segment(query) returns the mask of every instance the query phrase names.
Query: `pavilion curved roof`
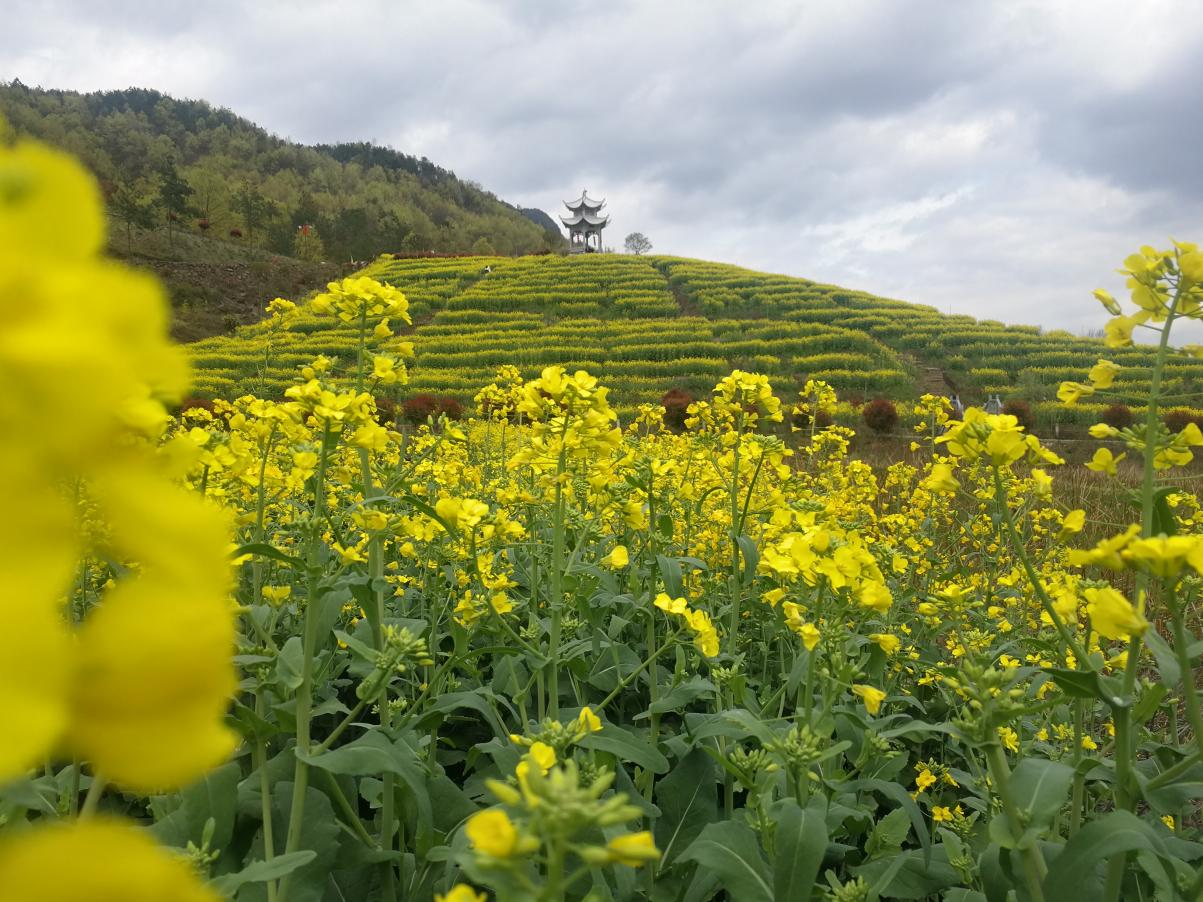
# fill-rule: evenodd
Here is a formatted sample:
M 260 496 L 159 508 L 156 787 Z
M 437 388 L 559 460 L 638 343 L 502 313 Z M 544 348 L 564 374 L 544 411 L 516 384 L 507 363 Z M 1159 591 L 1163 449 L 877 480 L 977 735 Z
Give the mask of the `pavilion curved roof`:
M 605 199 L 599 200 L 588 197 L 587 190 L 582 189 L 580 197 L 574 201 L 564 201 L 565 206 L 574 212 L 583 209 L 595 212 L 601 208 L 605 203 Z
M 609 219 L 608 215 L 599 216 L 588 212 L 575 212 L 570 216 L 560 216 L 562 223 L 566 226 L 572 227 L 583 224 L 588 226 L 603 227 L 607 224 Z

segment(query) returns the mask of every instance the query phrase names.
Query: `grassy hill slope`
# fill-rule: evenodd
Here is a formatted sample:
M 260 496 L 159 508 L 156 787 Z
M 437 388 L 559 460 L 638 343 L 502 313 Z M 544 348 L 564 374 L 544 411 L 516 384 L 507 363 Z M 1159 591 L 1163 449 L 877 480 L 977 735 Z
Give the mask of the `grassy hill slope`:
M 230 240 L 232 229 L 241 233 L 233 244 L 253 244 L 278 254 L 292 255 L 299 226 L 313 226 L 322 242 L 322 260 L 371 260 L 382 252 L 409 251 L 467 252 L 482 238 L 499 254 L 521 254 L 559 245 L 562 240 L 486 190 L 429 161 L 368 143 L 307 146 L 275 136 L 232 112 L 198 100 L 179 100 L 145 88 L 89 93 L 31 88 L 16 82 L 0 85 L 0 115 L 17 134 L 27 134 L 76 154 L 99 178 L 114 212 L 149 204 L 160 223 L 173 212 L 162 189 L 177 177 L 184 188 L 172 221 L 181 231 L 194 231 L 203 220 L 208 235 Z
M 548 364 L 587 368 L 611 388 L 616 407 L 627 413 L 677 387 L 702 397 L 720 376 L 737 367 L 768 373 L 782 397 L 793 397 L 807 378 L 824 379 L 853 401 L 880 396 L 904 400 L 931 389 L 932 371 L 969 401 L 982 401 L 989 392 L 1031 403 L 1042 420 L 1089 423 L 1097 418 L 1098 404 L 1069 411 L 1053 400 L 1060 380 L 1079 377 L 1102 355 L 1133 368 L 1120 373 L 1114 398 L 1138 406 L 1147 388 L 1142 373 L 1152 354 L 1147 348 L 1107 349 L 1097 340 L 939 313 L 935 309 L 790 277 L 758 273 L 723 264 L 659 256 L 600 255 L 583 257 L 383 259 L 365 271 L 402 289 L 410 298 L 416 359 L 402 396 L 422 392 L 450 394 L 467 403 L 500 364 L 515 363 L 529 376 Z M 319 354 L 346 357 L 355 353 L 355 329 L 304 312 L 263 372 L 263 326 L 192 344 L 201 393 L 216 397 L 252 392 L 277 395 L 297 378 L 297 368 Z M 1203 364 L 1184 357 L 1173 362 L 1167 372 L 1176 392 L 1188 392 L 1203 383 Z

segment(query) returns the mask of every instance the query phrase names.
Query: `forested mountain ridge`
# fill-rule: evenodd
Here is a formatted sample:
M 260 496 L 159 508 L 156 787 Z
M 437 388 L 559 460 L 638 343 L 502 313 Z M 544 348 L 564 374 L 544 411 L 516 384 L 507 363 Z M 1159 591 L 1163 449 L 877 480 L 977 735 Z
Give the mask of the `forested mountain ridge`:
M 179 231 L 313 261 L 365 260 L 388 251 L 485 252 L 515 255 L 556 248 L 562 240 L 486 190 L 429 161 L 368 143 L 307 146 L 281 138 L 234 113 L 199 100 L 178 100 L 156 91 L 138 88 L 84 94 L 28 87 L 17 81 L 0 85 L 0 114 L 17 134 L 28 134 L 77 154 L 99 177 L 115 222 L 113 244 L 118 251 L 140 229 L 163 228 L 170 244 Z

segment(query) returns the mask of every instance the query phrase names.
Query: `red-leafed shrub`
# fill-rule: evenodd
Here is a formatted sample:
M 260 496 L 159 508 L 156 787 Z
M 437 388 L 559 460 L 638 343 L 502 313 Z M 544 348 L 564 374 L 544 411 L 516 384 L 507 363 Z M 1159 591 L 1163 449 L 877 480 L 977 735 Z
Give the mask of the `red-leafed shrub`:
M 679 388 L 672 388 L 662 396 L 661 403 L 664 409 L 663 421 L 666 428 L 678 433 L 684 431 L 688 408 L 695 400 L 689 392 Z
M 1003 406 L 1001 412 L 1006 415 L 1010 415 L 1015 417 L 1019 424 L 1025 431 L 1030 432 L 1034 429 L 1035 423 L 1035 419 L 1031 408 L 1029 404 L 1021 400 L 1009 400 Z
M 1134 421 L 1134 415 L 1131 409 L 1126 405 L 1119 403 L 1115 403 L 1106 408 L 1101 415 L 1102 422 L 1117 429 L 1124 429 L 1130 427 Z
M 815 426 L 816 430 L 826 429 L 834 424 L 833 416 L 826 410 L 820 410 L 815 417 Z M 792 415 L 791 419 L 792 425 L 800 429 L 804 429 L 808 430 L 811 424 L 811 417 L 809 413 L 805 412 L 800 412 Z
M 1191 423 L 1203 428 L 1203 415 L 1188 409 L 1178 408 L 1167 411 L 1163 417 L 1163 423 L 1173 433 L 1179 432 Z
M 450 420 L 458 420 L 462 418 L 463 412 L 462 406 L 458 400 L 451 396 L 441 396 L 436 399 L 438 406 L 438 413 L 445 416 Z
M 376 415 L 376 420 L 382 426 L 394 426 L 397 418 L 397 405 L 394 400 L 386 397 L 375 397 Z
M 433 395 L 426 393 L 422 393 L 410 397 L 402 403 L 402 414 L 405 420 L 414 425 L 418 425 L 424 423 L 430 418 L 437 415 L 438 407 L 438 399 Z
M 871 429 L 880 434 L 888 433 L 896 427 L 899 417 L 895 406 L 889 399 L 879 398 L 865 404 L 862 409 L 862 416 L 865 422 Z
M 177 415 L 182 414 L 189 410 L 196 409 L 201 409 L 206 411 L 211 414 L 215 414 L 215 406 L 213 400 L 196 396 L 187 398 L 180 402 Z
M 441 416 L 445 416 L 451 420 L 459 420 L 462 416 L 462 406 L 458 400 L 450 396 L 436 396 L 426 393 L 420 393 L 405 400 L 402 405 L 402 416 L 408 422 L 414 425 L 426 423 L 429 418 L 437 419 Z

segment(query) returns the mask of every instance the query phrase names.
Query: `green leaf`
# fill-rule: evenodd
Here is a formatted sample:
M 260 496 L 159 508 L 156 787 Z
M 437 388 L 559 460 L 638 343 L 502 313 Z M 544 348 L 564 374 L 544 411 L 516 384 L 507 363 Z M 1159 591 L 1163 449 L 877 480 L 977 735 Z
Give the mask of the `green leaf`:
M 1139 699 L 1132 709 L 1132 716 L 1135 723 L 1144 723 L 1155 714 L 1168 692 L 1167 686 L 1162 683 L 1157 683 L 1150 686 L 1143 691 Z
M 390 773 L 406 778 L 414 778 L 420 781 L 425 778 L 425 767 L 408 745 L 403 742 L 393 742 L 380 732 L 372 731 L 346 745 L 305 759 L 310 766 L 317 767 L 332 773 L 360 776 Z
M 858 791 L 863 790 L 876 792 L 896 802 L 906 811 L 926 857 L 931 855 L 930 834 L 928 830 L 925 816 L 906 789 L 900 784 L 878 779 L 863 779 L 849 782 L 843 787 L 849 791 Z
M 699 871 L 708 871 L 715 875 L 730 897 L 741 902 L 773 902 L 774 894 L 769 882 L 769 872 L 755 832 L 745 824 L 734 821 L 725 821 L 708 825 L 682 854 L 680 860 L 697 862 Z
M 775 837 L 775 859 L 773 873 L 774 899 L 779 900 L 800 900 L 809 898 L 827 849 L 828 835 L 826 823 L 827 802 L 824 796 L 816 794 L 804 810 L 792 799 L 786 798 L 775 804 L 772 816 L 777 825 Z
M 1138 771 L 1136 776 L 1142 795 L 1157 814 L 1176 814 L 1184 806 L 1192 803 L 1203 796 L 1203 782 L 1200 782 L 1200 767 L 1196 765 L 1171 782 L 1149 789 L 1147 785 L 1153 774 L 1145 775 Z
M 898 852 L 910 831 L 910 822 L 908 813 L 903 808 L 896 808 L 888 813 L 875 824 L 866 844 L 865 851 L 869 860 Z
M 306 568 L 306 564 L 304 560 L 286 554 L 268 543 L 249 543 L 238 547 L 231 554 L 231 558 L 237 558 L 248 554 L 272 559 L 291 566 L 303 572 Z
M 1058 856 L 1054 867 L 1050 869 L 1044 883 L 1045 897 L 1049 899 L 1071 899 L 1084 901 L 1101 897 L 1101 882 L 1093 877 L 1096 869 L 1104 860 L 1117 853 L 1137 851 L 1150 852 L 1162 859 L 1169 857 L 1163 842 L 1150 825 L 1128 811 L 1117 810 L 1085 825 L 1072 837 Z M 1162 861 L 1171 883 L 1174 879 L 1173 873 Z
M 655 800 L 662 816 L 653 824 L 655 841 L 662 854 L 660 870 L 669 867 L 677 855 L 696 839 L 702 830 L 717 819 L 716 774 L 713 763 L 703 749 L 695 748 L 676 763 L 669 775 L 656 783 Z
M 207 820 L 213 818 L 214 829 L 210 839 L 211 849 L 221 851 L 230 843 L 234 827 L 239 782 L 241 778 L 241 770 L 238 762 L 229 762 L 216 770 L 210 772 L 181 792 L 178 806 L 151 826 L 150 830 L 162 843 L 178 848 L 185 848 L 190 840 L 200 847 Z
M 648 740 L 637 736 L 626 730 L 611 724 L 605 724 L 600 732 L 590 734 L 577 744 L 582 747 L 610 753 L 620 760 L 634 763 L 645 769 L 658 774 L 665 773 L 669 768 L 669 762 Z
M 773 732 L 760 718 L 741 708 L 726 710 L 714 715 L 705 716 L 701 725 L 690 732 L 694 742 L 709 738 L 721 737 L 742 739 L 750 736 L 756 738 L 763 746 L 773 742 L 775 738 Z
M 277 678 L 281 684 L 294 691 L 300 686 L 303 680 L 302 672 L 304 651 L 301 637 L 293 636 L 288 639 L 280 650 L 276 662 L 276 670 Z
M 333 632 L 336 638 L 342 643 L 352 652 L 364 660 L 374 664 L 378 654 L 375 649 L 351 635 L 341 630 L 333 630 Z
M 36 779 L 20 778 L 0 786 L 0 802 L 50 815 L 56 815 L 56 802 L 59 794 L 57 785 L 53 777 L 44 776 Z
M 909 850 L 894 856 L 882 858 L 852 869 L 853 875 L 864 878 L 870 885 L 871 892 L 892 899 L 924 899 L 954 885 L 960 881 L 960 876 L 947 860 L 944 848 L 940 846 L 933 849 L 929 862 L 921 850 Z
M 942 902 L 987 902 L 987 897 L 980 892 L 973 890 L 958 887 L 956 888 L 951 888 L 945 891 Z
M 1046 832 L 1055 816 L 1065 803 L 1073 780 L 1074 768 L 1064 763 L 1037 758 L 1024 758 L 1014 769 L 1009 780 L 1011 795 L 1025 823 L 1013 825 L 1004 811 L 992 819 L 989 828 L 990 838 L 1004 848 L 1023 849 L 1030 847 Z
M 682 569 L 680 563 L 677 559 L 661 555 L 657 555 L 656 559 L 667 594 L 672 598 L 681 597 L 684 593 L 682 585 Z
M 674 526 L 673 519 L 667 514 L 663 514 L 657 520 L 657 528 L 660 535 L 667 543 L 673 539 Z
M 1151 535 L 1175 536 L 1177 532 L 1177 523 L 1168 501 L 1168 497 L 1181 490 L 1175 487 L 1167 486 L 1156 492 L 1153 499 L 1153 517 Z
M 212 886 L 225 896 L 233 896 L 245 883 L 259 883 L 278 879 L 314 861 L 318 855 L 309 849 L 295 852 L 278 855 L 269 862 L 257 860 L 235 873 L 218 876 L 212 880 Z
M 636 716 L 636 720 L 646 718 L 653 714 L 670 712 L 682 710 L 692 702 L 704 696 L 710 697 L 716 692 L 716 688 L 712 682 L 700 676 L 695 676 L 674 687 L 665 695 L 649 706 L 647 711 Z
M 299 844 L 302 850 L 311 850 L 317 854 L 315 858 L 296 867 L 286 878 L 289 884 L 288 902 L 322 902 L 331 871 L 338 859 L 340 829 L 329 798 L 323 793 L 311 786 L 305 792 Z M 277 837 L 286 836 L 292 808 L 294 784 L 286 781 L 273 786 L 273 796 L 276 812 Z M 262 847 L 257 843 L 256 853 L 262 854 Z
M 429 707 L 423 721 L 432 714 L 463 710 L 475 711 L 480 714 L 493 730 L 498 738 L 508 740 L 509 733 L 500 720 L 494 708 L 489 704 L 489 700 L 498 700 L 496 696 L 487 689 L 480 688 L 470 691 L 461 691 L 441 694 Z
M 956 729 L 949 724 L 939 724 L 910 719 L 898 726 L 878 731 L 883 738 L 897 738 L 914 734 L 931 734 L 935 733 L 954 734 Z
M 1142 637 L 1143 642 L 1152 652 L 1157 663 L 1162 683 L 1169 686 L 1177 686 L 1181 680 L 1181 670 L 1175 653 L 1173 649 L 1153 626 L 1145 631 Z
M 743 585 L 751 585 L 755 578 L 760 557 L 757 545 L 753 539 L 745 535 L 737 536 L 737 541 L 743 563 Z
M 1044 673 L 1048 673 L 1056 684 L 1066 695 L 1076 698 L 1088 698 L 1106 701 L 1106 695 L 1099 681 L 1099 675 L 1093 671 L 1082 671 L 1051 667 L 1042 669 Z

